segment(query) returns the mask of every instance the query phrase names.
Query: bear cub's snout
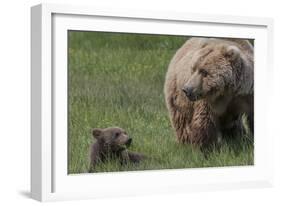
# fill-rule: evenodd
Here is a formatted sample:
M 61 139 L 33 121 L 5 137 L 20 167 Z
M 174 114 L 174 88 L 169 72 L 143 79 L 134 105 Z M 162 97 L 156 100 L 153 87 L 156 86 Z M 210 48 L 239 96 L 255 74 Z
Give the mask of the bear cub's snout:
M 125 144 L 128 148 L 130 146 L 132 142 L 132 138 L 128 138 L 127 142 Z

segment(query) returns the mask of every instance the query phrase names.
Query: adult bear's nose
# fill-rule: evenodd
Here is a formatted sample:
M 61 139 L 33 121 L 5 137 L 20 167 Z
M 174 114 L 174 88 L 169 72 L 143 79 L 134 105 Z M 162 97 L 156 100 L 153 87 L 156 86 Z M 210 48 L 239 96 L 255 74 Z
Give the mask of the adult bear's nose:
M 186 87 L 182 88 L 183 93 L 184 92 L 187 97 L 191 97 L 193 92 L 193 87 Z

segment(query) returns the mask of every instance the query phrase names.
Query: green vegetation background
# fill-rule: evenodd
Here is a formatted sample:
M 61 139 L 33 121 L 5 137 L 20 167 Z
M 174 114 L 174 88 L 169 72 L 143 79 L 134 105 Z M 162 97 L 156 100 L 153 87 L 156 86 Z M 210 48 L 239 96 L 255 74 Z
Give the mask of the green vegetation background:
M 247 136 L 240 141 L 231 141 L 223 142 L 221 147 L 215 150 L 205 158 L 201 151 L 194 149 L 187 145 L 178 144 L 171 126 L 164 100 L 163 88 L 166 72 L 169 62 L 176 51 L 188 38 L 176 36 L 129 34 L 95 32 L 69 31 L 68 36 L 68 142 L 68 173 L 82 173 L 87 172 L 89 161 L 88 157 L 90 144 L 94 141 L 91 135 L 91 128 L 102 128 L 116 126 L 126 129 L 133 139 L 131 150 L 146 154 L 150 158 L 138 165 L 131 164 L 124 166 L 113 160 L 100 164 L 97 168 L 97 172 L 137 170 L 183 168 L 249 165 L 253 164 L 253 143 Z

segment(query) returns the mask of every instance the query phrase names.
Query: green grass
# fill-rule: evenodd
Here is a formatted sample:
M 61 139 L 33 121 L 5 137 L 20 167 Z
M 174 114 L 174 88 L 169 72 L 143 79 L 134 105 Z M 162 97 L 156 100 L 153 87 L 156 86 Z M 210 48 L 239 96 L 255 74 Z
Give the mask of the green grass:
M 91 135 L 91 128 L 98 127 L 102 128 L 116 126 L 124 128 L 134 140 L 130 150 L 142 153 L 150 157 L 138 165 L 130 164 L 122 166 L 116 161 L 112 160 L 98 165 L 97 172 L 158 169 L 212 167 L 225 166 L 252 165 L 254 160 L 253 156 L 253 142 L 247 137 L 243 137 L 238 141 L 222 142 L 222 147 L 211 152 L 206 159 L 200 150 L 194 149 L 187 145 L 182 145 L 176 142 L 175 135 L 170 123 L 164 100 L 163 88 L 165 75 L 169 62 L 176 51 L 187 39 L 187 37 L 151 35 L 123 34 L 96 32 L 77 32 L 71 31 L 68 35 L 69 40 L 68 59 L 69 63 L 68 72 L 69 79 L 68 88 L 69 115 L 68 126 L 68 173 L 80 173 L 87 172 L 89 161 L 88 157 L 90 144 L 94 141 Z

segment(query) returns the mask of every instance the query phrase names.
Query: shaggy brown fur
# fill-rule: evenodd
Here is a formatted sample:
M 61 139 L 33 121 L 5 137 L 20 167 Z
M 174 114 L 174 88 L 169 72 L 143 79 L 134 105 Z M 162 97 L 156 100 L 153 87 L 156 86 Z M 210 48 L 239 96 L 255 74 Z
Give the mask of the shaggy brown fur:
M 172 124 L 176 132 L 177 139 L 183 143 L 189 143 L 200 147 L 210 145 L 215 142 L 219 136 L 226 134 L 235 136 L 240 135 L 245 131 L 242 122 L 242 115 L 247 114 L 252 133 L 254 128 L 253 117 L 253 87 L 254 83 L 253 56 L 253 46 L 246 40 L 210 38 L 191 38 L 177 51 L 170 63 L 166 76 L 165 86 L 164 90 L 166 103 Z
M 98 129 L 100 128 L 93 129 L 92 133 L 94 138 L 96 139 L 96 142 L 91 145 L 90 150 L 90 163 L 89 172 L 94 172 L 96 164 L 104 161 L 109 158 L 115 158 L 119 160 L 121 164 L 126 164 L 129 162 L 138 163 L 145 158 L 144 155 L 138 153 L 132 152 L 127 149 L 131 145 L 132 139 L 128 135 L 124 129 L 116 127 L 110 127 L 112 128 Z

